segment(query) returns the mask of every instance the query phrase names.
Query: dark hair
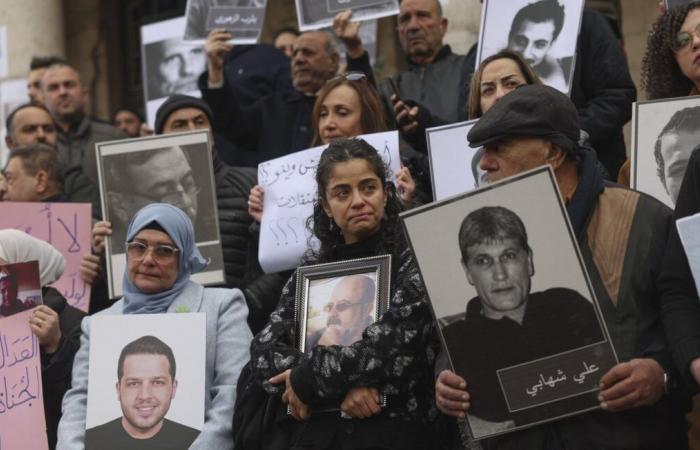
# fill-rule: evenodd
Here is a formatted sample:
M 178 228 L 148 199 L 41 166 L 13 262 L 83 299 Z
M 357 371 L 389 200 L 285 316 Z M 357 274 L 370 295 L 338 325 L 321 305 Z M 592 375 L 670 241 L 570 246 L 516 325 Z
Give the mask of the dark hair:
M 145 120 L 143 114 L 138 111 L 138 110 L 126 107 L 124 107 L 117 109 L 112 115 L 112 122 L 116 121 L 116 116 L 121 112 L 128 112 L 134 114 L 139 120 L 142 124 Z
M 320 247 L 318 251 L 310 250 L 306 256 L 306 261 L 327 262 L 333 260 L 335 251 L 340 246 L 344 245 L 344 241 L 341 231 L 335 224 L 331 227 L 332 219 L 327 216 L 322 204 L 326 201 L 326 189 L 334 168 L 337 164 L 342 163 L 355 159 L 361 159 L 366 161 L 374 173 L 379 179 L 387 193 L 387 200 L 384 211 L 381 228 L 381 240 L 385 250 L 393 255 L 398 255 L 407 247 L 404 235 L 398 220 L 398 215 L 403 209 L 396 192 L 394 184 L 389 180 L 387 168 L 376 149 L 362 139 L 352 138 L 343 138 L 332 141 L 322 153 L 316 171 L 317 197 L 314 203 L 314 213 L 307 221 L 307 227 L 320 242 Z
M 6 123 L 5 123 L 8 134 L 12 135 L 12 123 L 16 114 L 20 111 L 26 108 L 32 107 L 40 109 L 46 112 L 51 119 L 51 115 L 49 111 L 43 104 L 34 102 L 30 102 L 21 105 L 16 108 L 10 113 L 6 119 Z
M 137 354 L 161 355 L 167 357 L 169 364 L 169 373 L 172 380 L 175 380 L 176 370 L 176 361 L 171 347 L 156 337 L 149 335 L 145 335 L 129 343 L 123 348 L 119 357 L 117 370 L 118 380 L 119 382 L 123 375 L 123 370 L 124 362 L 127 356 Z
M 527 84 L 542 84 L 539 77 L 525 60 L 518 53 L 508 49 L 504 49 L 495 54 L 484 59 L 480 64 L 471 79 L 469 87 L 469 101 L 467 107 L 467 114 L 470 119 L 480 118 L 483 114 L 480 103 L 481 98 L 480 87 L 484 70 L 488 64 L 500 59 L 509 59 L 515 62 Z
M 529 4 L 520 9 L 516 14 L 512 22 L 508 38 L 509 43 L 512 39 L 514 34 L 524 21 L 528 21 L 536 23 L 542 23 L 548 21 L 552 21 L 554 26 L 554 31 L 552 41 L 556 40 L 563 27 L 564 17 L 564 6 L 560 4 L 557 0 L 540 0 Z
M 311 146 L 316 146 L 322 144 L 319 127 L 321 108 L 323 102 L 328 95 L 335 89 L 344 85 L 353 89 L 358 96 L 361 108 L 361 128 L 363 134 L 384 131 L 388 129 L 385 109 L 377 90 L 368 82 L 366 78 L 354 81 L 348 79 L 343 76 L 339 76 L 328 81 L 319 92 L 315 102 L 312 114 L 312 124 L 314 131 L 314 135 Z
M 285 33 L 289 33 L 299 37 L 300 33 L 296 28 L 289 26 L 280 29 L 275 32 L 272 39 L 273 44 L 279 36 Z
M 53 56 L 33 56 L 30 63 L 30 71 L 49 67 L 56 64 L 63 64 L 67 65 L 67 61 L 61 57 Z
M 687 96 L 695 84 L 682 73 L 676 61 L 671 45 L 679 31 L 689 12 L 700 7 L 700 2 L 696 1 L 688 4 L 679 6 L 669 9 L 657 18 L 648 34 L 646 51 L 642 60 L 641 85 L 645 90 L 648 99 L 657 99 L 683 96 Z
M 675 112 L 659 134 L 655 143 L 654 150 L 654 155 L 657 165 L 657 174 L 665 188 L 667 189 L 665 173 L 665 162 L 661 150 L 661 140 L 664 135 L 684 131 L 694 133 L 700 128 L 700 106 L 685 108 Z M 688 149 L 689 154 L 693 149 Z
M 464 265 L 468 264 L 468 248 L 482 243 L 500 242 L 506 239 L 514 239 L 525 250 L 530 252 L 531 250 L 528 244 L 527 233 L 524 224 L 517 214 L 506 208 L 498 206 L 486 206 L 471 212 L 463 220 L 458 233 L 460 251 Z
M 12 149 L 8 157 L 8 161 L 16 157 L 21 160 L 24 171 L 28 176 L 34 176 L 40 171 L 45 171 L 49 180 L 59 192 L 63 190 L 63 166 L 59 160 L 57 150 L 47 144 L 39 143 L 24 145 L 18 146 Z

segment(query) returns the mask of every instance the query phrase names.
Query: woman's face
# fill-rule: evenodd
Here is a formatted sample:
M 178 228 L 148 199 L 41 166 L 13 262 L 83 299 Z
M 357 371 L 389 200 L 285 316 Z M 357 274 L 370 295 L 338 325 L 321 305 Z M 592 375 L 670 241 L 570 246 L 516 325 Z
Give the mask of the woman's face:
M 378 231 L 384 214 L 384 208 L 387 198 L 387 194 L 380 179 L 374 172 L 367 161 L 363 159 L 356 158 L 345 162 L 335 164 L 325 190 L 325 198 L 323 202 L 324 210 L 341 230 L 346 244 L 350 244 L 361 241 Z
M 354 137 L 363 134 L 361 122 L 361 114 L 362 110 L 359 97 L 356 91 L 352 88 L 346 85 L 340 85 L 328 93 L 321 103 L 318 127 L 321 140 L 324 144 L 328 144 L 334 139 L 346 137 Z
M 169 257 L 162 257 L 154 258 L 154 252 L 158 246 L 163 245 L 177 248 L 166 232 L 150 229 L 143 229 L 135 236 L 132 242 L 140 242 L 148 247 L 142 258 L 127 257 L 127 270 L 130 281 L 142 292 L 148 294 L 153 294 L 167 290 L 173 286 L 178 276 L 179 253 L 175 252 Z
M 685 20 L 680 28 L 679 32 L 688 32 L 691 38 L 690 44 L 674 53 L 675 59 L 682 73 L 696 86 L 700 86 L 700 36 L 695 35 L 695 30 L 700 22 L 700 7 L 690 11 L 686 16 Z
M 480 105 L 482 114 L 487 112 L 496 102 L 505 95 L 521 85 L 527 83 L 516 62 L 509 58 L 501 58 L 488 63 L 483 70 L 479 87 L 480 91 Z

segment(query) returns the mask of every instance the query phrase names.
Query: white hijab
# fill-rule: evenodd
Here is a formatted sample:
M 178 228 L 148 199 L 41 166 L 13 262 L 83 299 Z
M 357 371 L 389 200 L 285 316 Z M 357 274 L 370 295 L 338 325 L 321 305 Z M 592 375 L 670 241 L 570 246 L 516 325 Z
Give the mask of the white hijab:
M 33 237 L 20 230 L 8 229 L 0 230 L 0 258 L 4 259 L 9 264 L 39 260 L 39 266 L 41 286 L 46 286 L 56 281 L 63 274 L 66 264 L 65 258 L 61 253 L 48 243 Z

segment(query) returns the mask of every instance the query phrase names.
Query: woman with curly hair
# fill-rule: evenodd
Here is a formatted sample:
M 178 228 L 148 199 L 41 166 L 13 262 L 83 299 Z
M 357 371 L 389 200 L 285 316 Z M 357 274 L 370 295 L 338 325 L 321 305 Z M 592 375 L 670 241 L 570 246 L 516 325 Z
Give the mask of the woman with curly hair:
M 412 450 L 433 448 L 435 409 L 432 391 L 432 365 L 439 346 L 424 288 L 398 218 L 402 207 L 393 184 L 388 180 L 386 167 L 376 150 L 363 140 L 341 138 L 331 142 L 320 158 L 316 174 L 318 196 L 308 225 L 320 242 L 320 249 L 310 252 L 307 263 L 323 263 L 389 254 L 391 258 L 390 297 L 388 310 L 375 322 L 366 327 L 360 339 L 348 345 L 316 345 L 306 354 L 293 345 L 296 341 L 295 311 L 297 282 L 295 274 L 284 288 L 277 308 L 271 315 L 269 323 L 256 337 L 251 346 L 251 368 L 253 376 L 269 394 L 287 403 L 297 424 L 288 448 L 299 449 L 367 449 L 372 448 Z M 311 412 L 311 408 L 328 401 L 337 402 L 345 419 L 337 412 Z M 380 407 L 380 394 L 388 395 L 386 406 Z
M 700 66 L 694 62 L 700 55 L 700 2 L 693 2 L 688 4 L 669 9 L 657 18 L 648 36 L 646 52 L 642 62 L 642 85 L 649 99 L 657 99 L 700 94 Z
M 694 95 L 700 94 L 700 67 L 697 63 L 700 59 L 700 0 L 669 9 L 659 16 L 653 25 L 648 37 L 646 52 L 642 61 L 642 85 L 646 92 L 647 98 L 651 100 Z M 618 181 L 621 185 L 630 186 L 630 162 L 628 159 L 619 170 Z

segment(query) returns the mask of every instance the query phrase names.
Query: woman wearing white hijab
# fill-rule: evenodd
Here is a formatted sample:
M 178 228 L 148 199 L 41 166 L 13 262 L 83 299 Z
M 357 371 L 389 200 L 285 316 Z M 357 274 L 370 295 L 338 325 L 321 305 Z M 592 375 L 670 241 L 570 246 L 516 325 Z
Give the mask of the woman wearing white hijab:
M 185 311 L 206 313 L 205 419 L 203 429 L 189 447 L 191 449 L 229 449 L 233 448 L 232 421 L 238 375 L 249 358 L 249 347 L 252 336 L 246 322 L 248 310 L 242 292 L 237 289 L 206 288 L 191 280 L 190 276 L 206 267 L 207 262 L 196 248 L 193 226 L 188 216 L 176 207 L 167 204 L 155 203 L 142 208 L 133 218 L 127 230 L 127 268 L 123 280 L 124 297 L 98 315 L 173 313 Z M 72 389 L 64 396 L 63 407 L 64 414 L 60 423 L 58 449 L 79 450 L 85 448 L 86 409 L 89 365 L 90 317 L 83 320 L 81 345 L 74 364 Z M 114 448 L 114 443 L 100 442 L 100 449 Z M 181 448 L 187 448 L 189 444 L 183 442 Z
M 80 341 L 80 322 L 84 316 L 83 312 L 69 305 L 61 293 L 49 285 L 59 279 L 63 273 L 66 264 L 64 256 L 52 246 L 21 231 L 8 229 L 0 231 L 0 264 L 13 264 L 37 260 L 39 264 L 40 280 L 42 288 L 43 304 L 34 308 L 30 321 L 30 328 L 37 337 L 40 345 L 45 414 L 47 426 L 47 434 L 50 448 L 55 448 L 57 427 L 61 416 L 61 404 L 63 396 L 71 385 L 71 371 L 74 357 L 78 349 Z

